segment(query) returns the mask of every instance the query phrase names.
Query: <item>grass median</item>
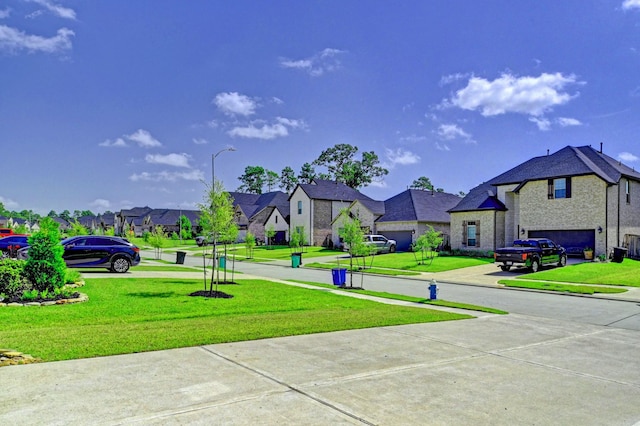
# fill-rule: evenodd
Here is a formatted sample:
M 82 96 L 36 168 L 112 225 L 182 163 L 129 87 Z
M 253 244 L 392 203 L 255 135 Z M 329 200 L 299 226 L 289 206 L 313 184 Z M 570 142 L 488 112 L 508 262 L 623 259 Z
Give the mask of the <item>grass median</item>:
M 30 354 L 45 361 L 52 361 L 132 353 L 201 345 L 343 330 L 473 318 L 471 316 L 420 308 L 389 305 L 261 280 L 239 280 L 237 284 L 218 286 L 218 290 L 234 296 L 227 300 L 188 296 L 193 292 L 204 289 L 202 280 L 182 279 L 97 278 L 88 280 L 81 291 L 89 296 L 89 301 L 84 303 L 41 307 L 5 307 L 0 309 L 0 341 L 4 347 Z

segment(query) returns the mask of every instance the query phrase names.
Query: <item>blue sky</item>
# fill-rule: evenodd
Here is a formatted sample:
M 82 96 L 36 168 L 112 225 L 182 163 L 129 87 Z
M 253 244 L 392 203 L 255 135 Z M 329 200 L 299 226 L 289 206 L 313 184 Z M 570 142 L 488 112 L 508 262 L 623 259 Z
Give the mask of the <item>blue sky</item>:
M 313 161 L 325 149 L 344 142 L 376 153 L 390 174 L 361 192 L 381 201 L 402 191 L 420 176 L 428 176 L 435 185 L 453 193 L 468 190 L 532 157 L 570 145 L 604 145 L 604 152 L 636 168 L 640 167 L 640 0 L 406 1 L 207 1 L 189 2 L 161 0 L 0 0 L 0 141 L 6 174 L 0 187 L 0 201 L 10 210 L 56 211 L 89 209 L 96 213 L 146 205 L 157 208 L 195 208 L 211 179 L 211 155 L 232 145 L 237 151 L 220 153 L 215 162 L 215 173 L 228 190 L 236 190 L 245 167 L 258 165 L 279 173 L 287 165 L 298 173 L 303 163 Z

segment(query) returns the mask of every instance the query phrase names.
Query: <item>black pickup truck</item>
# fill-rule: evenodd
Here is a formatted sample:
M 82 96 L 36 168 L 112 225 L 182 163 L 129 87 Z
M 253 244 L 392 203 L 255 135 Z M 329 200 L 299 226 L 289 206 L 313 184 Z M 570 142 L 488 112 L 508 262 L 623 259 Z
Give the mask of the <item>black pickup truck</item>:
M 566 265 L 567 257 L 565 249 L 548 239 L 542 238 L 530 238 L 528 239 L 516 240 L 511 247 L 500 248 L 494 251 L 494 262 L 504 271 L 509 271 L 511 267 L 524 267 L 528 268 L 533 272 L 537 272 L 542 265 L 556 265 L 562 267 Z

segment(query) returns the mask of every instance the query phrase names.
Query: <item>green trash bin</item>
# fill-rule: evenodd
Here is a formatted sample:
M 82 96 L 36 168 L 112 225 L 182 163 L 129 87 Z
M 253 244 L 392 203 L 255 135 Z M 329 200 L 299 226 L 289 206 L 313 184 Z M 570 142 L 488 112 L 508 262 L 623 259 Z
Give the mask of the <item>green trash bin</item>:
M 224 256 L 220 256 L 219 259 L 219 268 L 224 269 L 226 269 L 226 257 Z
M 291 255 L 292 267 L 293 268 L 298 268 L 301 264 L 301 260 L 302 254 L 300 253 L 294 253 Z
M 185 259 L 186 255 L 186 252 L 181 251 L 177 251 L 176 254 L 176 264 L 184 264 Z

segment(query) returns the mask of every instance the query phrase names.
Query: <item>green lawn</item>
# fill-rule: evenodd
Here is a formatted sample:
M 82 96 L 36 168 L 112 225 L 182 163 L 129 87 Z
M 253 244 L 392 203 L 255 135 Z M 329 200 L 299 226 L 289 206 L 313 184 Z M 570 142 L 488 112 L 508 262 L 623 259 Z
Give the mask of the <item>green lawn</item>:
M 211 299 L 187 296 L 192 292 L 203 289 L 202 280 L 166 279 L 109 278 L 105 279 L 87 279 L 86 285 L 80 290 L 89 296 L 89 301 L 84 303 L 41 307 L 0 307 L 0 346 L 24 352 L 46 361 L 71 359 L 139 352 L 200 345 L 342 330 L 471 318 L 471 316 L 418 308 L 394 306 L 260 280 L 239 280 L 237 285 L 220 285 L 219 290 L 232 295 L 232 299 Z
M 493 263 L 493 259 L 487 258 L 475 258 L 463 256 L 448 256 L 436 257 L 430 265 L 418 264 L 412 252 L 398 253 L 378 255 L 365 258 L 366 266 L 372 268 L 394 269 L 400 271 L 409 271 L 414 273 L 425 272 L 439 272 L 453 270 L 467 267 Z M 337 267 L 338 259 L 324 262 L 327 268 L 333 268 Z M 349 268 L 349 258 L 339 260 L 340 267 Z M 376 273 L 386 273 L 381 269 Z M 354 259 L 354 268 L 357 262 Z M 368 268 L 365 272 L 371 272 Z M 313 266 L 318 267 L 321 265 L 314 265 Z M 388 274 L 393 275 L 393 273 Z
M 395 276 L 415 276 L 420 274 L 417 272 L 405 271 L 397 269 L 384 269 L 372 267 L 371 268 L 367 268 L 361 271 L 370 274 L 377 274 Z M 338 267 L 343 268 L 349 269 L 349 264 L 345 262 L 340 262 L 339 266 L 337 262 L 326 263 L 321 263 L 315 262 L 302 265 L 310 268 L 329 269 L 333 269 Z M 354 270 L 357 274 L 360 272 L 354 263 Z
M 573 283 L 611 285 L 615 285 L 635 287 L 640 287 L 640 280 L 638 277 L 640 273 L 640 262 L 629 259 L 624 259 L 623 263 L 607 262 L 590 262 L 571 265 L 561 268 L 554 268 L 530 274 L 521 275 L 519 278 L 526 280 L 538 280 Z

